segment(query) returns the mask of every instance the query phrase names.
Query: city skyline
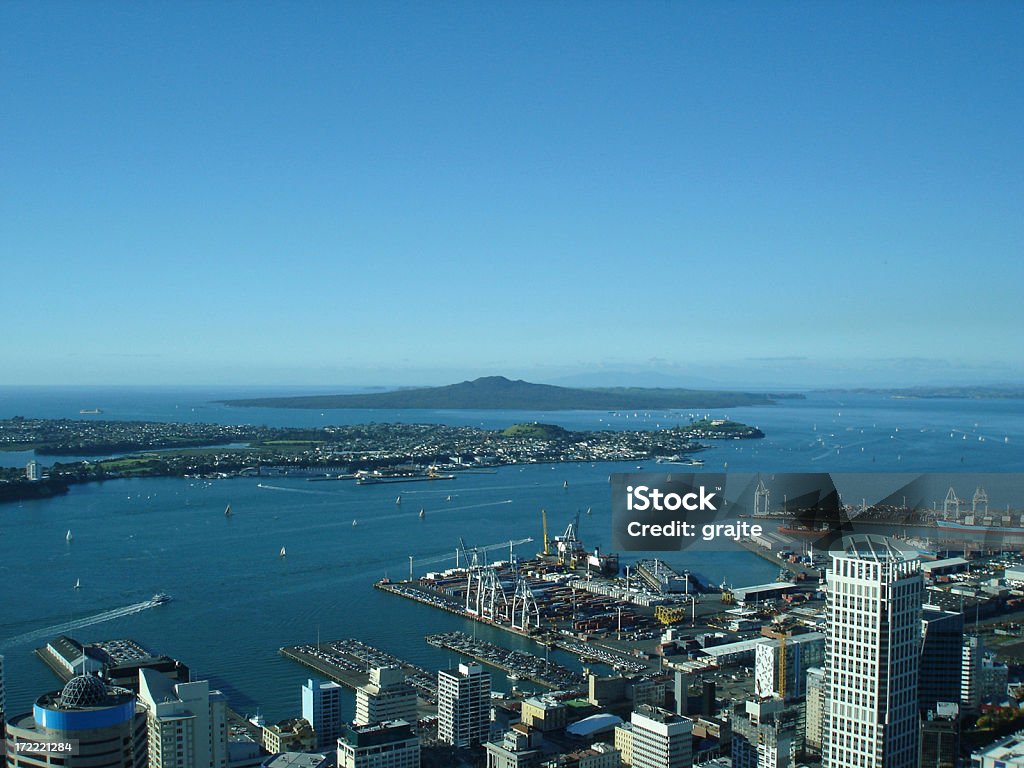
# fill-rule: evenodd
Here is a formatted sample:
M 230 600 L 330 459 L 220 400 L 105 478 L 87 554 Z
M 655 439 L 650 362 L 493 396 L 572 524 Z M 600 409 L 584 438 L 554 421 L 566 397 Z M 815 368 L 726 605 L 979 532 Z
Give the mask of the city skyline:
M 1024 57 L 1016 39 L 1024 9 L 1012 3 L 859 6 L 780 4 L 768 8 L 657 4 L 378 5 L 264 4 L 245 13 L 230 5 L 13 4 L 0 8 L 8 119 L 0 129 L 8 157 L 2 177 L 10 314 L 22 324 L 3 344 L 7 384 L 437 385 L 494 373 L 543 382 L 598 374 L 694 386 L 800 386 L 999 383 L 1019 380 L 1022 369 L 1015 332 L 1024 322 L 1016 291 L 1024 276 L 1018 255 L 1023 169 L 1015 135 L 1022 116 Z

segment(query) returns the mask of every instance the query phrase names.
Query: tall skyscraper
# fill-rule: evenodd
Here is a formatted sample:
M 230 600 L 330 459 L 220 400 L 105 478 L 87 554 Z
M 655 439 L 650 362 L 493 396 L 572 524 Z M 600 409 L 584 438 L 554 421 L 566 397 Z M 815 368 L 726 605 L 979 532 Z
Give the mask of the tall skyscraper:
M 368 683 L 356 688 L 355 725 L 365 725 L 394 720 L 403 720 L 415 726 L 417 719 L 417 698 L 415 690 L 406 682 L 404 673 L 398 667 L 378 667 L 371 669 Z
M 918 681 L 923 583 L 919 560 L 907 559 L 885 536 L 859 534 L 843 538 L 832 551 L 832 569 L 828 575 L 826 668 L 827 706 L 825 717 L 822 754 L 824 768 L 855 766 L 862 768 L 916 768 L 918 761 Z
M 220 691 L 210 689 L 208 680 L 175 684 L 171 679 L 152 669 L 141 669 L 139 673 L 140 699 L 147 712 L 149 768 L 225 768 L 228 761 L 227 706 L 226 699 Z
M 692 739 L 693 721 L 686 717 L 680 716 L 666 710 L 641 704 L 631 715 L 632 751 L 632 768 L 692 768 Z
M 6 724 L 6 760 L 8 768 L 23 768 L 58 765 L 68 768 L 147 768 L 146 713 L 131 691 L 106 685 L 99 677 L 83 675 L 71 679 L 61 691 L 45 694 L 36 700 L 32 712 L 11 717 Z M 46 753 L 31 753 L 16 749 L 15 743 L 34 743 L 49 742 L 54 746 Z M 69 754 L 60 747 L 77 741 L 77 751 Z
M 438 737 L 442 742 L 459 747 L 466 747 L 486 742 L 489 735 L 490 711 L 490 675 L 478 664 L 460 664 L 457 672 L 438 671 Z
M 341 713 L 341 695 L 342 687 L 337 682 L 316 680 L 311 678 L 302 687 L 302 716 L 313 728 L 316 739 L 316 750 L 336 749 L 336 743 L 344 724 Z
M 964 620 L 963 613 L 944 611 L 937 606 L 925 605 L 922 612 L 921 669 L 928 672 L 919 676 L 918 691 L 919 708 L 922 713 L 935 710 L 938 702 L 959 702 L 961 691 L 961 668 Z

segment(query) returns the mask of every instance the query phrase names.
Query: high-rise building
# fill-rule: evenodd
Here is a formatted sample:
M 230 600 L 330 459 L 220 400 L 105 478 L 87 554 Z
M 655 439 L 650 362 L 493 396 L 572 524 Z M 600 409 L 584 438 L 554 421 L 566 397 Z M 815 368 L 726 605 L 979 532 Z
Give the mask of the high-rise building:
M 28 481 L 39 481 L 42 475 L 40 466 L 38 461 L 34 460 L 30 460 L 26 465 L 25 476 Z
M 45 694 L 36 700 L 32 712 L 11 717 L 6 723 L 6 763 L 9 768 L 60 766 L 64 768 L 147 768 L 146 713 L 131 691 L 106 685 L 99 677 L 83 675 L 71 679 L 61 691 Z M 36 744 L 49 741 L 53 746 L 46 752 L 28 752 L 16 749 L 16 743 Z M 60 746 L 77 743 L 77 749 L 70 754 Z
M 920 736 L 920 768 L 956 768 L 959 761 L 960 728 L 959 713 L 959 705 L 954 702 L 939 702 L 935 708 L 922 713 Z
M 692 768 L 692 739 L 693 721 L 686 717 L 675 714 L 666 710 L 641 704 L 631 715 L 632 753 L 632 768 Z
M 457 672 L 441 670 L 438 674 L 438 737 L 442 742 L 459 747 L 466 747 L 481 744 L 488 740 L 489 733 L 490 711 L 490 675 L 478 664 L 460 664 Z
M 961 680 L 961 667 L 964 620 L 963 614 L 944 610 L 936 606 L 924 605 L 921 624 L 922 632 L 920 668 L 928 673 L 919 675 L 918 690 L 919 709 L 923 712 L 935 709 L 938 702 L 956 702 L 960 700 Z
M 335 682 L 310 679 L 302 687 L 302 718 L 311 724 L 315 734 L 317 750 L 334 749 L 344 723 L 341 714 L 341 696 L 342 686 Z
M 415 691 L 406 681 L 404 673 L 398 667 L 378 667 L 371 669 L 368 683 L 356 688 L 355 725 L 364 725 L 395 720 L 403 720 L 415 726 L 417 722 L 417 696 Z
M 884 536 L 859 534 L 843 538 L 832 551 L 826 608 L 826 684 L 828 696 L 823 735 L 822 759 L 824 768 L 855 766 L 866 768 L 916 768 L 918 761 L 918 682 L 923 582 L 919 561 L 907 558 Z
M 767 639 L 758 644 L 755 650 L 755 694 L 760 697 L 769 697 L 780 695 L 789 701 L 805 696 L 806 672 L 808 668 L 820 666 L 824 662 L 825 644 L 825 635 L 818 632 L 809 632 L 788 637 L 784 639 Z M 785 647 L 785 659 L 780 658 Z
M 816 754 L 820 754 L 822 748 L 823 732 L 823 722 L 827 698 L 827 690 L 825 686 L 824 668 L 814 667 L 807 670 L 806 680 L 805 715 L 805 749 Z
M 363 726 L 345 726 L 337 742 L 337 768 L 420 768 L 420 740 L 413 732 L 411 725 L 404 721 L 391 721 Z
M 743 707 L 735 710 L 731 717 L 732 735 L 732 768 L 791 768 L 797 753 L 799 706 L 786 707 L 783 699 L 777 697 L 755 701 L 747 701 Z
M 977 711 L 981 704 L 1005 702 L 1007 695 L 1008 668 L 998 661 L 993 653 L 987 651 L 981 638 L 973 635 L 963 638 L 960 701 L 965 708 L 971 711 Z
M 211 690 L 208 681 L 177 683 L 157 671 L 143 668 L 139 672 L 139 699 L 147 711 L 149 768 L 226 768 L 228 761 L 227 703 L 225 696 L 219 690 Z

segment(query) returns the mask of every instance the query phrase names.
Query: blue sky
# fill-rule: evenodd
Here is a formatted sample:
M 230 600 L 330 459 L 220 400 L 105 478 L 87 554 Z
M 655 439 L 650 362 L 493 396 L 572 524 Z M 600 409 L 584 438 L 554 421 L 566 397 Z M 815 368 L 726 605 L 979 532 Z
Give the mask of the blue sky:
M 753 386 L 1019 381 L 1022 373 L 1024 198 L 1024 5 L 1017 3 L 421 3 L 0 3 L 1 145 L 0 190 L 5 318 L 0 384 L 437 384 L 496 373 L 540 381 L 583 381 L 583 374 L 650 382 Z

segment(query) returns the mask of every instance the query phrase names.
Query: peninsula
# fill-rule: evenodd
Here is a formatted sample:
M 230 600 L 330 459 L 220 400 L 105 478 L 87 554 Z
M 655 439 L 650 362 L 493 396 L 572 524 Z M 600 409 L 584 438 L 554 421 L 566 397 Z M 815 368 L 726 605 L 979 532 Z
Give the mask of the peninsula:
M 366 394 L 303 396 L 225 400 L 221 402 L 230 406 L 314 409 L 455 409 L 552 411 L 557 410 L 611 410 L 716 408 L 772 404 L 781 398 L 802 398 L 802 395 L 665 388 L 571 388 L 513 380 L 500 376 L 491 376 L 445 386 L 406 389 Z

